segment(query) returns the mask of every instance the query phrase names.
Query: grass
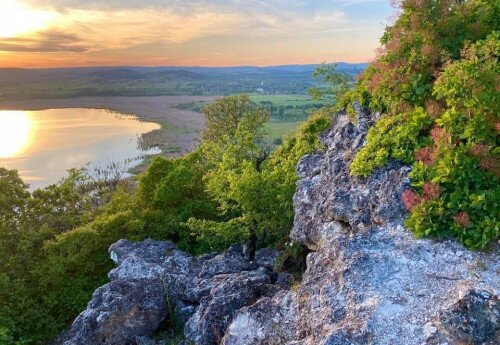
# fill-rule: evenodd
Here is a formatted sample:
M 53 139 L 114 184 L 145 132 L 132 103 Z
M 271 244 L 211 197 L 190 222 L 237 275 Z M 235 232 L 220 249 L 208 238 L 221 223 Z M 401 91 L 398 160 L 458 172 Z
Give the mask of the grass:
M 266 129 L 270 138 L 274 140 L 275 139 L 283 138 L 284 136 L 292 133 L 298 126 L 302 121 L 296 121 L 292 122 L 268 122 L 266 125 Z
M 255 103 L 259 104 L 262 102 L 271 102 L 275 107 L 282 106 L 305 106 L 317 104 L 320 105 L 323 103 L 314 100 L 309 96 L 300 94 L 272 95 L 250 94 L 250 100 Z M 197 102 L 193 102 L 178 105 L 179 108 L 184 109 L 188 109 L 197 111 L 201 111 L 201 108 L 210 103 L 205 101 L 201 101 Z
M 314 101 L 310 96 L 297 94 L 293 95 L 270 95 L 254 94 L 250 94 L 250 100 L 256 103 L 265 102 L 271 102 L 275 106 L 289 106 L 287 105 L 295 106 L 299 105 L 300 106 L 314 104 L 321 104 L 321 102 Z

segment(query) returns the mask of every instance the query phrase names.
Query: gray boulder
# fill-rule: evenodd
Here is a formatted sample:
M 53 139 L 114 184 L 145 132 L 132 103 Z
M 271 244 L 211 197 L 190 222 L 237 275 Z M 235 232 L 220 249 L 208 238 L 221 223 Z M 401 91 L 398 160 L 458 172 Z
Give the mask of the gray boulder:
M 282 289 L 283 283 L 275 284 L 277 280 L 269 264 L 278 258 L 275 251 L 261 251 L 259 257 L 262 264 L 250 261 L 245 247 L 241 245 L 233 245 L 226 253 L 205 255 L 197 258 L 181 251 L 172 243 L 149 240 L 137 243 L 121 240 L 109 247 L 110 257 L 118 266 L 107 274 L 111 282 L 96 290 L 85 311 L 80 314 L 74 322 L 70 330 L 55 343 L 66 345 L 82 345 L 103 344 L 107 345 L 140 344 L 157 344 L 150 338 L 161 324 L 169 317 L 175 317 L 177 323 L 186 324 L 185 331 L 188 343 L 203 345 L 217 344 L 225 333 L 227 327 L 236 311 L 253 303 L 262 296 L 266 295 L 270 296 Z M 268 259 L 265 258 L 265 252 L 272 256 Z
M 291 236 L 293 240 L 304 244 L 314 251 L 307 256 L 307 269 L 299 286 L 292 291 L 284 290 L 269 298 L 263 298 L 237 312 L 222 341 L 223 345 L 352 345 L 491 344 L 499 344 L 499 314 L 498 305 L 500 261 L 498 246 L 487 253 L 469 251 L 455 241 L 438 241 L 416 238 L 402 225 L 407 214 L 400 199 L 401 193 L 409 187 L 408 167 L 393 161 L 367 178 L 352 177 L 349 173 L 349 166 L 354 156 L 364 143 L 366 132 L 373 122 L 370 113 L 358 108 L 359 122 L 353 123 L 342 113 L 333 117 L 331 129 L 320 137 L 326 148 L 325 153 L 305 156 L 298 165 L 297 171 L 299 179 L 294 199 L 295 221 Z
M 167 306 L 163 286 L 158 279 L 141 278 L 113 281 L 101 287 L 94 292 L 93 297 L 87 308 L 74 322 L 68 338 L 64 345 L 109 344 L 134 344 L 136 337 L 150 335 L 155 331 L 167 314 Z
M 469 290 L 462 298 L 448 309 L 444 310 L 440 313 L 440 322 L 445 332 L 455 341 L 467 344 L 483 344 L 489 342 L 493 344 L 492 339 L 498 344 L 500 339 L 500 301 L 498 296 L 494 295 L 487 291 L 483 291 Z
M 209 294 L 201 299 L 200 305 L 196 312 L 188 321 L 185 327 L 185 332 L 186 338 L 197 344 L 206 345 L 214 345 L 219 343 L 224 335 L 228 324 L 230 323 L 236 311 L 255 302 L 262 294 L 262 289 L 267 287 L 265 285 L 270 283 L 270 278 L 268 272 L 264 267 L 254 271 L 242 272 L 235 275 L 226 275 L 217 277 L 217 281 Z
M 312 251 L 307 257 L 307 269 L 300 284 L 290 289 L 291 275 L 276 271 L 280 254 L 272 250 L 258 250 L 252 262 L 244 245 L 234 245 L 225 253 L 206 255 L 196 258 L 177 249 L 172 243 L 147 240 L 137 244 L 121 240 L 110 247 L 110 255 L 118 266 L 108 274 L 111 282 L 96 291 L 86 310 L 78 317 L 62 343 L 66 345 L 95 344 L 162 344 L 150 339 L 158 325 L 173 314 L 183 325 L 186 338 L 181 344 L 210 345 L 423 345 L 500 344 L 500 316 L 499 303 L 500 281 L 500 248 L 497 244 L 488 252 L 472 252 L 453 240 L 439 241 L 415 238 L 403 225 L 407 214 L 400 199 L 402 192 L 409 187 L 408 167 L 393 160 L 366 179 L 349 175 L 349 167 L 355 154 L 363 145 L 367 131 L 377 116 L 358 108 L 358 123 L 352 123 L 344 113 L 336 114 L 329 130 L 320 137 L 327 150 L 303 157 L 297 168 L 299 179 L 294 199 L 295 220 L 291 235 L 292 240 L 308 246 Z

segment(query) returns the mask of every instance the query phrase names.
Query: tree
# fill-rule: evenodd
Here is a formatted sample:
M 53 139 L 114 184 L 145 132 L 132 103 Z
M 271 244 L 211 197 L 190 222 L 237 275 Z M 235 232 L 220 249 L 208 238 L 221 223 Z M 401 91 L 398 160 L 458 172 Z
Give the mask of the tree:
M 230 138 L 234 137 L 239 126 L 242 120 L 247 121 L 248 130 L 253 132 L 257 130 L 262 123 L 268 116 L 267 112 L 262 108 L 257 108 L 253 106 L 248 95 L 236 95 L 216 99 L 214 103 L 207 105 L 203 109 L 207 122 L 206 128 L 202 134 L 202 140 L 209 142 L 217 142 L 226 137 Z
M 345 72 L 340 72 L 336 70 L 338 64 L 328 64 L 324 63 L 314 71 L 313 78 L 320 79 L 325 86 L 318 88 L 311 88 L 309 92 L 313 99 L 318 101 L 322 100 L 323 101 L 327 100 L 333 102 L 341 98 L 344 94 L 350 90 L 355 81 L 351 75 Z

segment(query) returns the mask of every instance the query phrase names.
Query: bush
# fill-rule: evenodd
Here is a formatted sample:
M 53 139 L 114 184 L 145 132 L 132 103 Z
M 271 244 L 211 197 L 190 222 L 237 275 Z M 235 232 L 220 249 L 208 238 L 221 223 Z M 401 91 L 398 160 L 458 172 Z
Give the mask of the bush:
M 343 104 L 349 107 L 353 99 L 360 98 L 366 107 L 386 113 L 368 132 L 366 143 L 355 158 L 351 166 L 351 174 L 366 176 L 374 169 L 383 165 L 390 159 L 398 159 L 414 165 L 411 174 L 413 190 L 405 192 L 401 198 L 411 213 L 406 224 L 417 236 L 456 237 L 469 248 L 484 248 L 500 236 L 498 223 L 500 190 L 498 179 L 500 172 L 498 140 L 500 105 L 499 75 L 500 37 L 498 20 L 500 3 L 479 0 L 461 1 L 429 0 L 405 0 L 402 6 L 403 12 L 394 25 L 388 28 L 382 39 L 384 46 L 378 59 L 369 67 L 352 92 L 345 97 Z

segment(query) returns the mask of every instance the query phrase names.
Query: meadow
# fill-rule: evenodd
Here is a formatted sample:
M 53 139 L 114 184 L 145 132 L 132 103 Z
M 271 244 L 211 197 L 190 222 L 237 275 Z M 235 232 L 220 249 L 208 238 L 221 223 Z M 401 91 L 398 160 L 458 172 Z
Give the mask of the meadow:
M 284 136 L 293 132 L 301 122 L 305 120 L 315 111 L 323 107 L 325 103 L 313 100 L 310 96 L 303 94 L 291 94 L 269 95 L 254 93 L 249 95 L 251 103 L 256 106 L 265 108 L 271 115 L 270 119 L 266 124 L 267 135 L 274 141 L 279 142 Z M 202 113 L 204 107 L 211 103 L 211 101 L 193 101 L 191 102 L 178 104 L 176 108 Z

